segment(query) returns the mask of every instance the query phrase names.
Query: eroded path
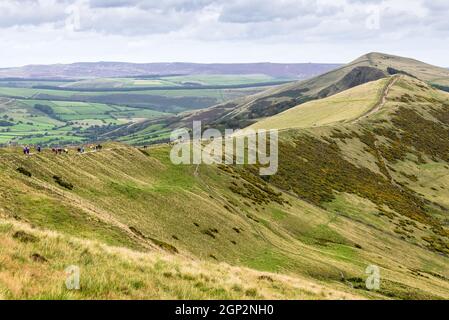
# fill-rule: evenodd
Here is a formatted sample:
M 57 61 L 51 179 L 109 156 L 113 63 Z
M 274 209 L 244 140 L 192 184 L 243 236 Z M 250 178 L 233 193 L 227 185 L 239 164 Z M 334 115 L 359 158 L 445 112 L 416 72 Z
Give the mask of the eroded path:
M 359 117 L 352 121 L 352 123 L 356 123 L 360 121 L 362 119 L 380 111 L 384 106 L 386 104 L 388 95 L 391 89 L 400 78 L 400 76 L 394 76 L 390 78 L 388 83 L 383 90 L 383 91 L 378 102 L 374 105 L 374 107 L 369 110 Z

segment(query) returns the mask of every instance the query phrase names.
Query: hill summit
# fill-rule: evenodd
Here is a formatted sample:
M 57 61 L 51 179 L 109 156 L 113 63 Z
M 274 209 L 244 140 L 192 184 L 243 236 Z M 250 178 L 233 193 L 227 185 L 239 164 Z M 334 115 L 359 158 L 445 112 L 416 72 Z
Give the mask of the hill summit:
M 307 80 L 294 82 L 277 86 L 257 94 L 251 95 L 204 109 L 186 112 L 161 122 L 150 120 L 130 125 L 125 125 L 103 135 L 104 139 L 116 139 L 124 141 L 148 141 L 148 137 L 157 136 L 179 127 L 190 127 L 193 121 L 201 121 L 207 126 L 220 129 L 229 128 L 237 129 L 246 127 L 264 118 L 272 116 L 310 101 L 326 98 L 347 90 L 369 82 L 387 78 L 399 74 L 422 80 L 428 84 L 441 89 L 449 88 L 449 70 L 412 59 L 381 53 L 373 52 L 364 55 L 345 65 Z
M 198 111 L 192 114 L 188 119 L 200 119 L 204 117 L 205 121 L 220 125 L 243 127 L 257 119 L 273 115 L 308 101 L 327 97 L 365 83 L 381 79 L 396 74 L 408 75 L 422 80 L 428 83 L 442 86 L 449 84 L 449 70 L 424 63 L 413 59 L 400 57 L 381 53 L 369 53 L 341 67 L 310 79 L 283 85 L 277 87 L 252 96 L 245 97 L 235 101 L 209 108 L 204 111 Z

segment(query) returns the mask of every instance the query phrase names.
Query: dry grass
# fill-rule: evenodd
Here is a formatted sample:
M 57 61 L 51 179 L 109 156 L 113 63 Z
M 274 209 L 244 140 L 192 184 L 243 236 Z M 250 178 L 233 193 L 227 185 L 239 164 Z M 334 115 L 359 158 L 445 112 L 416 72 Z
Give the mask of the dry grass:
M 320 299 L 324 298 L 343 299 L 362 298 L 356 295 L 331 288 L 308 279 L 255 271 L 244 268 L 232 267 L 224 263 L 215 263 L 193 260 L 187 257 L 166 255 L 156 251 L 147 253 L 138 252 L 123 248 L 112 247 L 96 242 L 69 237 L 53 232 L 39 231 L 24 224 L 0 219 L 0 243 L 2 250 L 0 265 L 0 297 L 7 299 Z M 69 290 L 64 286 L 67 276 L 64 270 L 70 265 L 80 266 L 80 290 Z M 12 237 L 19 230 L 36 237 L 36 242 L 24 243 Z M 34 261 L 32 256 L 38 254 L 45 258 L 45 262 Z
M 317 126 L 331 125 L 337 122 L 348 121 L 356 119 L 364 114 L 368 111 L 378 102 L 380 94 L 387 80 L 384 79 L 364 84 L 327 98 L 309 102 L 298 106 L 271 117 L 262 120 L 248 127 L 252 129 L 280 129 L 278 130 L 297 128 L 305 128 Z

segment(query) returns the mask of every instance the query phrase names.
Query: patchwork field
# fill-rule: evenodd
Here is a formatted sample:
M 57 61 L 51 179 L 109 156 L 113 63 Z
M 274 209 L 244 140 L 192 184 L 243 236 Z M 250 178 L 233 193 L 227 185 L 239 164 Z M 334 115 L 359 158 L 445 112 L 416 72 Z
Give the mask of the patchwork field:
M 158 119 L 162 121 L 180 112 L 202 108 L 260 91 L 268 85 L 272 85 L 287 80 L 263 75 L 197 75 L 195 76 L 175 76 L 142 78 L 116 78 L 56 81 L 0 79 L 0 144 L 18 143 L 23 144 L 40 144 L 57 145 L 93 141 L 99 139 L 104 132 L 112 131 L 120 125 Z M 156 139 L 167 138 L 163 130 L 157 133 Z M 122 141 L 132 141 L 137 139 L 129 138 Z
M 53 144 L 76 143 L 88 139 L 102 130 L 122 124 L 145 119 L 161 118 L 167 115 L 158 111 L 97 103 L 91 103 L 72 101 L 61 101 L 22 99 L 14 99 L 0 98 L 0 119 L 4 119 L 0 123 L 0 143 L 30 143 Z

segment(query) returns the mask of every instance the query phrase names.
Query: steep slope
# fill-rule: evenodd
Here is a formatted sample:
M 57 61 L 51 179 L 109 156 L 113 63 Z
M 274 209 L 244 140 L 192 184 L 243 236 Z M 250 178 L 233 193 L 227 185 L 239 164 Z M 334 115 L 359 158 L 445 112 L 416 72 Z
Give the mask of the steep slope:
M 382 98 L 393 79 L 380 79 L 382 80 L 373 81 L 347 90 L 327 98 L 311 101 L 287 110 L 274 116 L 263 119 L 250 126 L 251 129 L 275 129 L 282 130 L 296 128 L 303 128 L 335 124 L 337 122 L 347 122 L 358 118 L 376 108 L 377 105 L 381 104 Z
M 190 275 L 175 277 L 190 280 L 181 283 L 184 294 L 176 294 L 180 287 L 163 285 L 158 279 L 174 273 L 172 264 L 142 262 L 148 273 L 145 279 L 134 272 L 141 262 L 125 263 L 126 269 L 118 271 L 144 283 L 143 288 L 155 288 L 162 296 L 177 297 L 221 297 L 215 289 L 223 293 L 223 297 L 270 297 L 283 295 L 257 282 L 261 271 L 277 274 L 268 277 L 294 283 L 305 280 L 307 294 L 284 283 L 274 282 L 273 286 L 285 288 L 285 297 L 329 298 L 333 297 L 414 299 L 449 298 L 449 260 L 448 199 L 449 95 L 431 88 L 425 83 L 405 75 L 396 75 L 388 90 L 381 90 L 380 101 L 372 109 L 365 107 L 358 118 L 351 115 L 346 123 L 336 122 L 322 126 L 285 130 L 281 133 L 279 149 L 279 171 L 273 176 L 260 178 L 257 167 L 220 165 L 174 166 L 169 159 L 170 146 L 164 144 L 143 150 L 118 144 L 105 145 L 103 151 L 55 156 L 49 152 L 25 157 L 16 149 L 0 149 L 0 212 L 6 225 L 13 224 L 13 229 L 2 228 L 2 240 L 13 246 L 21 246 L 18 262 L 8 264 L 9 268 L 32 267 L 36 262 L 29 256 L 35 253 L 45 257 L 50 268 L 63 268 L 71 259 L 58 253 L 66 244 L 55 242 L 47 252 L 41 244 L 22 244 L 12 235 L 21 230 L 38 235 L 49 230 L 70 238 L 76 237 L 139 251 L 145 261 L 161 254 L 183 266 L 193 260 L 196 270 L 210 269 L 209 280 L 217 284 L 199 293 L 196 289 L 204 286 L 198 278 Z M 106 246 L 105 252 L 117 252 L 113 259 L 102 250 L 88 251 L 100 259 L 81 259 L 83 244 L 73 254 L 82 268 L 108 270 L 118 261 L 127 261 L 127 256 Z M 248 287 L 236 294 L 232 284 L 222 284 L 216 271 L 223 263 L 254 270 L 242 272 L 242 277 L 248 276 Z M 12 270 L 0 270 L 0 283 L 5 297 L 30 296 L 26 291 L 14 293 L 14 285 L 22 281 L 11 276 Z M 380 290 L 367 290 L 364 284 L 367 277 L 366 268 L 371 265 L 379 266 L 381 274 Z M 132 284 L 113 276 L 110 291 L 118 292 L 117 283 L 129 289 Z M 361 88 L 374 95 L 373 101 L 379 101 L 379 93 L 374 82 Z M 106 297 L 106 291 L 93 292 L 86 290 L 75 297 Z M 156 297 L 144 290 L 131 289 L 131 296 Z M 5 261 L 14 261 L 12 251 L 0 252 Z M 45 286 L 36 296 L 47 296 L 53 287 Z M 321 297 L 309 291 L 313 286 L 325 292 Z M 36 278 L 42 283 L 49 276 L 46 270 Z M 93 274 L 89 272 L 87 288 L 92 288 Z M 385 80 L 379 80 L 379 88 L 385 88 Z M 20 225 L 33 225 L 33 231 Z
M 369 53 L 344 66 L 307 80 L 277 86 L 259 93 L 223 103 L 209 108 L 191 111 L 161 121 L 149 120 L 137 124 L 125 125 L 111 132 L 105 133 L 102 138 L 122 141 L 133 144 L 141 145 L 155 141 L 163 141 L 169 139 L 167 133 L 178 127 L 191 127 L 193 121 L 202 121 L 205 126 L 222 129 L 229 128 L 240 129 L 252 124 L 263 118 L 269 117 L 312 100 L 325 98 L 346 90 L 368 82 L 375 81 L 397 74 L 408 75 L 422 80 L 438 88 L 446 90 L 449 79 L 449 70 L 431 65 L 412 59 L 379 53 Z
M 280 152 L 284 157 L 278 173 L 269 181 L 282 189 L 293 192 L 303 199 L 319 206 L 326 206 L 334 203 L 343 194 L 355 194 L 372 202 L 382 214 L 388 215 L 391 220 L 407 218 L 415 221 L 399 222 L 397 233 L 411 239 L 417 244 L 423 245 L 442 253 L 449 254 L 448 231 L 447 227 L 449 198 L 447 192 L 448 182 L 446 176 L 449 170 L 447 153 L 449 142 L 449 95 L 431 88 L 423 82 L 407 76 L 395 76 L 373 109 L 358 118 L 348 121 L 320 127 L 311 126 L 302 130 L 286 130 Z M 419 231 L 418 223 L 426 225 L 433 233 L 416 238 L 417 230 L 407 229 L 406 225 L 416 226 Z M 262 121 L 258 127 L 268 129 L 279 122 Z M 304 119 L 298 118 L 300 127 Z M 292 128 L 297 127 L 292 120 Z M 328 115 L 323 114 L 324 121 Z
M 205 261 L 196 261 L 188 257 L 176 256 L 157 251 L 145 253 L 117 247 L 111 247 L 99 242 L 71 237 L 59 233 L 37 230 L 26 224 L 6 219 L 0 219 L 0 236 L 2 268 L 0 272 L 0 299 L 212 299 L 315 299 L 330 298 L 347 299 L 364 298 L 356 294 L 350 294 L 329 288 L 306 278 L 288 276 L 258 271 Z M 65 285 L 68 274 L 63 270 L 71 266 L 80 267 L 80 290 L 67 290 Z
M 397 73 L 410 75 L 432 84 L 445 85 L 449 80 L 449 70 L 424 63 L 416 60 L 379 53 L 369 53 L 342 67 L 311 79 L 299 82 L 279 86 L 255 95 L 214 107 L 209 110 L 194 112 L 189 119 L 199 119 L 204 117 L 207 121 L 216 124 L 224 124 L 233 126 L 250 122 L 256 119 L 273 115 L 310 100 L 327 97 L 364 83 L 377 80 Z M 211 113 L 213 117 L 209 118 Z
M 374 52 L 361 57 L 354 62 L 357 64 L 364 64 L 375 67 L 391 75 L 400 73 L 415 77 L 432 84 L 449 84 L 449 70 L 446 68 L 439 67 L 419 61 L 419 60 Z

